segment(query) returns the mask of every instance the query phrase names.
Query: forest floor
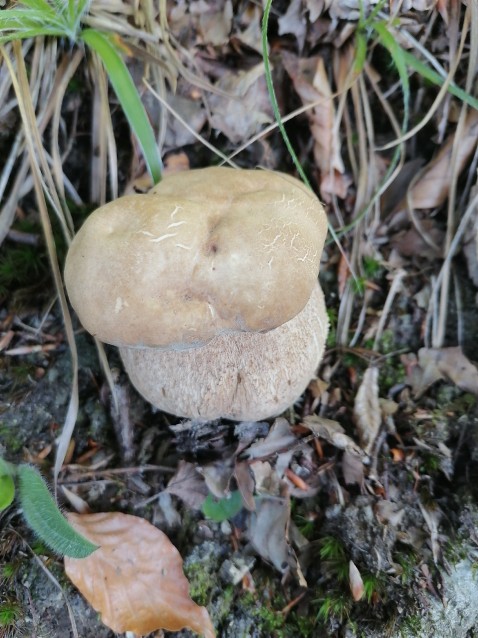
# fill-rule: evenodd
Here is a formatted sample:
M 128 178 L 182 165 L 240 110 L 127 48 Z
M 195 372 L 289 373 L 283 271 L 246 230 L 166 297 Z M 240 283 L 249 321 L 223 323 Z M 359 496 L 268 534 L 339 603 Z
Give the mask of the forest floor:
M 375 637 L 471 638 L 478 635 L 478 342 L 478 180 L 478 113 L 477 106 L 478 7 L 472 2 L 410 0 L 383 2 L 344 0 L 295 0 L 273 3 L 269 19 L 268 53 L 279 109 L 296 155 L 339 240 L 326 242 L 320 275 L 331 325 L 323 363 L 301 398 L 281 417 L 267 421 L 191 423 L 153 409 L 130 386 L 115 347 L 105 346 L 113 381 L 108 385 L 94 341 L 73 317 L 78 362 L 69 344 L 23 145 L 22 124 L 5 63 L 0 70 L 0 146 L 7 160 L 1 177 L 0 280 L 0 458 L 36 466 L 51 485 L 57 445 L 72 397 L 72 367 L 78 366 L 79 409 L 57 484 L 62 510 L 125 513 L 146 519 L 166 534 L 182 555 L 193 601 L 207 608 L 218 638 Z M 94 0 L 84 24 L 115 33 L 159 139 L 166 174 L 227 162 L 241 168 L 264 168 L 298 174 L 277 125 L 266 80 L 261 39 L 262 3 L 224 0 L 161 3 L 159 14 L 151 1 L 114 9 Z M 46 39 L 24 46 L 27 65 L 44 143 L 57 189 L 67 203 L 75 230 L 98 204 L 125 193 L 144 191 L 151 184 L 137 145 L 98 61 L 65 41 Z M 35 537 L 23 520 L 19 501 L 0 513 L 0 636 L 111 638 L 115 635 L 67 579 L 62 560 Z M 53 234 L 61 271 L 68 244 L 61 220 L 52 213 Z M 193 636 L 187 629 L 175 635 L 159 629 L 151 636 Z M 112 386 L 119 404 L 116 410 L 110 395 Z M 154 92 L 141 83 L 145 75 Z

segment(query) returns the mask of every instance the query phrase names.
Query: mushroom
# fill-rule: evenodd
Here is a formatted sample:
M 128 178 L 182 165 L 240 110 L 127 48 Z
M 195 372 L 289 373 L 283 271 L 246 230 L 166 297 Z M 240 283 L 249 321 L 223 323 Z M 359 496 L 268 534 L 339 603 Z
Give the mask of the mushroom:
M 317 280 L 321 254 L 327 230 L 326 217 L 320 202 L 299 180 L 278 172 L 212 167 L 169 175 L 147 194 L 127 195 L 100 207 L 88 217 L 69 249 L 65 269 L 65 282 L 71 303 L 84 327 L 102 341 L 119 346 L 124 366 L 134 386 L 150 403 L 167 412 L 187 418 L 257 420 L 279 414 L 298 398 L 316 371 L 323 353 L 328 326 L 323 294 Z

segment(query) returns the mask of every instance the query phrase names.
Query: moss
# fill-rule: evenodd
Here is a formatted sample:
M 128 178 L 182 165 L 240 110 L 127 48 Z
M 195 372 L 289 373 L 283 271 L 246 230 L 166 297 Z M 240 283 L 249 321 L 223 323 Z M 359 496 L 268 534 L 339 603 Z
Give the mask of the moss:
M 261 635 L 266 636 L 274 636 L 274 638 L 286 638 L 291 635 L 286 627 L 286 619 L 284 615 L 267 606 L 257 606 L 253 611 L 253 615 L 256 620 L 255 624 L 256 628 L 260 628 Z
M 9 426 L 2 422 L 0 422 L 0 440 L 8 453 L 14 454 L 20 452 L 23 446 L 23 440 L 19 439 L 17 435 L 17 430 Z M 18 433 L 20 433 L 20 429 L 18 429 Z
M 190 583 L 190 595 L 196 603 L 202 606 L 207 606 L 211 601 L 214 592 L 218 589 L 217 580 L 221 561 L 221 557 L 217 547 L 212 543 L 204 543 L 194 549 L 183 565 L 184 572 Z
M 409 638 L 409 636 L 417 636 L 422 628 L 422 620 L 420 616 L 416 614 L 406 617 L 401 624 L 399 628 L 400 635 L 404 638 Z

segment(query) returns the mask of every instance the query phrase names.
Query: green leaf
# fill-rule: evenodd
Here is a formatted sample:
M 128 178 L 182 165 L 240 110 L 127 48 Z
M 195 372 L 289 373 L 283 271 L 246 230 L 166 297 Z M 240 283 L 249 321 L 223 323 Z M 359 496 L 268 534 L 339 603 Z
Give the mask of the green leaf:
M 130 125 L 142 149 L 148 169 L 155 184 L 161 180 L 162 164 L 153 129 L 150 123 L 134 83 L 125 63 L 109 37 L 93 29 L 87 29 L 80 34 L 85 43 L 98 54 L 106 69 L 112 86 L 118 98 Z
M 46 484 L 38 471 L 30 466 L 26 465 L 20 465 L 17 471 L 19 482 L 19 496 L 24 516 L 28 524 L 46 545 L 59 554 L 75 558 L 85 558 L 98 548 L 74 530 L 60 512 L 50 493 Z
M 0 512 L 10 506 L 13 501 L 15 492 L 15 487 L 14 483 L 13 478 L 10 474 L 0 475 Z
M 202 505 L 203 514 L 210 519 L 217 522 L 222 522 L 235 516 L 243 507 L 243 502 L 240 492 L 237 490 L 230 493 L 230 495 L 221 499 L 216 499 L 211 493 L 207 496 Z

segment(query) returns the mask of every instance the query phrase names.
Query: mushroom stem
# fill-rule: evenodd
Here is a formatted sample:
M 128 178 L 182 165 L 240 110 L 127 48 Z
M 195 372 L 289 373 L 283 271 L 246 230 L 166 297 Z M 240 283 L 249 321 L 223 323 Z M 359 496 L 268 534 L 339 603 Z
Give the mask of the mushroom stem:
M 179 350 L 121 347 L 120 352 L 126 370 L 134 386 L 143 397 L 161 410 L 186 418 L 216 419 L 221 417 L 236 420 L 259 420 L 280 414 L 299 397 L 316 371 L 323 354 L 328 328 L 328 322 L 322 290 L 317 284 L 306 307 L 295 317 L 281 326 L 265 333 L 246 332 L 217 336 L 203 346 Z

